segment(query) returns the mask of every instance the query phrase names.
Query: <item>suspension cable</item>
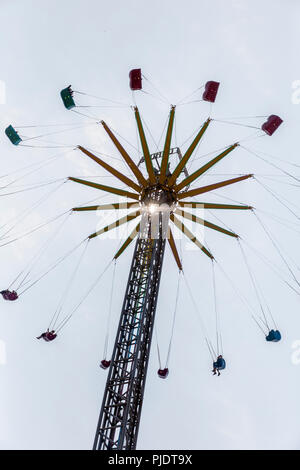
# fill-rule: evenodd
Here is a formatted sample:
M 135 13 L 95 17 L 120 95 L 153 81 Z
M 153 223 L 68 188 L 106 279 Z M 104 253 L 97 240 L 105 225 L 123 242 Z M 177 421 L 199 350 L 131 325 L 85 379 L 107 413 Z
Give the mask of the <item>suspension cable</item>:
M 287 175 L 299 182 L 300 182 L 300 179 L 299 179 L 290 173 L 278 166 L 259 155 L 257 153 L 242 145 L 239 146 L 241 147 L 261 160 L 265 162 L 271 166 L 277 169 L 286 175 Z
M 34 145 L 24 144 L 20 143 L 19 146 L 21 147 L 39 149 L 56 149 L 65 148 L 72 149 L 75 147 L 72 145 L 65 145 L 61 144 L 53 145 Z
M 217 356 L 219 356 L 220 352 L 223 354 L 222 347 L 222 337 L 220 327 L 220 322 L 219 311 L 217 303 L 216 282 L 215 269 L 214 260 L 212 260 L 212 276 L 213 292 L 214 306 L 215 314 L 216 334 L 216 344 Z
M 70 277 L 66 287 L 64 291 L 63 292 L 55 312 L 51 320 L 48 329 L 49 331 L 52 325 L 52 329 L 55 329 L 56 324 L 58 320 L 60 314 L 67 299 L 68 294 L 76 276 L 85 254 L 90 241 L 91 240 L 87 239 L 83 250 Z
M 212 344 L 206 337 L 205 340 L 210 354 L 211 356 L 212 361 L 215 362 L 215 361 L 217 357 L 212 345 Z
M 109 342 L 110 326 L 111 322 L 112 310 L 113 297 L 115 281 L 116 265 L 116 260 L 114 260 L 114 264 L 113 271 L 111 289 L 110 293 L 109 306 L 107 318 L 106 327 L 106 333 L 104 347 L 103 355 L 103 359 L 107 360 L 108 346 Z
M 220 123 L 224 123 L 228 124 L 235 125 L 243 127 L 252 128 L 259 130 L 261 129 L 260 127 L 249 125 L 233 122 L 225 121 L 219 119 L 215 119 L 214 117 L 213 121 L 220 122 Z
M 270 330 L 265 313 L 261 300 L 254 275 L 250 268 L 250 266 L 246 257 L 246 255 L 242 246 L 239 239 L 237 239 L 243 258 L 249 274 L 252 284 L 253 287 L 257 297 L 264 320 L 266 327 Z
M 47 240 L 45 244 L 43 244 L 41 248 L 38 252 L 32 259 L 28 265 L 22 270 L 10 285 L 8 289 L 16 282 L 23 273 L 25 273 L 19 284 L 16 288 L 15 290 L 18 291 L 24 284 L 27 278 L 30 274 L 30 273 L 39 260 L 46 251 L 46 250 L 49 246 L 54 240 L 65 224 L 68 219 L 71 215 L 71 213 L 68 213 L 52 236 Z
M 17 182 L 38 171 L 42 168 L 44 168 L 56 160 L 62 155 L 64 154 L 65 155 L 71 152 L 71 150 L 67 150 L 67 151 L 57 153 L 46 159 L 41 163 L 41 162 L 34 163 L 32 166 L 35 165 L 33 166 L 39 165 L 39 166 L 19 177 L 14 179 L 14 180 L 5 185 L 0 188 L 1 190 L 6 188 Z
M 159 343 L 158 339 L 158 335 L 157 331 L 156 322 L 154 327 L 155 331 L 156 343 L 158 359 L 159 364 L 159 368 L 161 371 L 162 367 L 161 357 Z
M 199 131 L 201 126 L 199 126 L 192 132 L 193 133 L 181 143 L 179 147 L 182 148 L 184 145 L 186 143 L 195 136 L 198 131 Z M 215 152 L 213 151 L 211 152 L 209 153 L 211 154 Z M 201 157 L 203 156 L 199 157 L 197 158 L 203 158 Z M 225 146 L 224 148 L 226 148 Z
M 72 128 L 65 129 L 40 135 L 32 137 L 27 137 L 23 136 L 21 137 L 25 137 L 23 140 L 23 142 L 30 141 L 28 140 L 33 140 L 49 136 L 63 133 L 71 131 L 80 129 L 90 125 L 92 124 L 85 124 L 83 125 L 77 125 Z
M 166 104 L 166 101 L 157 96 L 156 96 L 151 93 L 144 90 L 139 90 L 143 93 L 150 96 L 155 99 L 158 100 L 163 103 Z
M 260 288 L 259 284 L 257 285 L 259 292 L 260 290 L 261 297 L 262 297 L 264 301 L 269 314 L 272 321 L 275 327 L 275 330 L 279 329 L 278 328 L 275 320 L 271 310 L 267 302 L 264 294 L 262 288 Z
M 57 330 L 57 333 L 63 329 L 70 320 L 75 313 L 79 308 L 88 296 L 96 286 L 103 276 L 107 270 L 114 261 L 114 259 L 112 259 L 107 265 L 105 268 L 96 279 L 92 285 L 80 301 L 73 309 L 70 314 L 65 317 L 58 326 Z
M 300 217 L 286 204 L 278 197 L 277 197 L 276 193 L 269 188 L 264 184 L 261 182 L 255 177 L 255 180 L 269 193 L 282 205 L 287 209 L 299 220 L 300 220 Z
M 281 179 L 277 179 L 275 178 L 280 178 L 287 177 L 287 175 L 281 175 L 275 174 L 271 175 L 259 174 L 255 174 L 261 178 L 267 179 L 269 181 L 274 182 L 277 184 L 285 185 L 287 186 L 299 188 L 300 186 L 299 184 L 288 182 Z
M 297 285 L 300 287 L 300 282 L 299 282 L 290 266 L 287 262 L 277 244 L 273 238 L 268 231 L 258 215 L 257 214 L 257 213 L 253 211 L 254 214 L 264 231 L 270 240 L 275 249 L 286 266 L 293 278 Z
M 216 215 L 215 214 L 211 209 L 206 209 L 212 217 L 216 219 L 219 223 L 232 232 L 234 232 L 236 231 L 231 228 L 233 227 L 229 227 L 228 224 L 225 223 L 221 218 Z
M 27 187 L 24 189 L 13 191 L 8 193 L 0 194 L 0 197 L 4 197 L 7 196 L 21 193 L 26 192 L 44 187 L 49 185 L 54 184 L 63 180 L 68 181 L 66 178 L 59 178 L 57 179 L 43 183 L 42 183 L 28 187 Z
M 125 138 L 118 132 L 114 129 L 115 128 L 110 127 L 112 131 L 122 139 L 133 148 L 138 152 L 140 150 L 136 147 L 130 142 Z
M 167 104 L 170 104 L 170 100 L 159 91 L 157 87 L 153 84 L 153 82 L 148 79 L 143 73 L 142 76 L 154 89 L 163 99 Z
M 97 116 L 90 115 L 77 111 L 73 109 L 71 109 L 71 112 L 75 113 L 82 116 L 86 117 L 93 120 L 97 122 L 99 121 L 99 118 L 95 117 Z
M 146 128 L 155 146 L 158 152 L 159 150 L 158 145 L 155 140 L 152 133 L 151 132 L 149 127 L 146 122 L 144 118 L 142 118 L 142 121 Z
M 181 272 L 179 269 L 177 287 L 176 294 L 175 305 L 172 323 L 171 333 L 169 345 L 167 355 L 166 362 L 166 366 L 164 367 L 168 368 L 169 361 L 170 357 L 171 349 L 173 340 L 174 332 L 176 317 L 177 315 L 179 294 L 181 277 Z
M 268 259 L 265 255 L 255 248 L 248 242 L 245 240 L 241 239 L 256 255 L 259 259 L 265 263 L 276 275 L 278 277 L 292 290 L 299 296 L 300 292 L 294 287 L 280 274 L 280 270 L 282 274 L 282 270 L 281 268 L 280 268 Z
M 185 96 L 181 99 L 178 101 L 176 106 L 178 106 L 185 100 L 189 98 L 195 94 L 195 93 L 205 87 L 203 86 L 205 85 L 201 85 L 201 86 L 197 88 L 191 93 Z M 183 104 L 185 104 L 184 102 Z
M 202 102 L 206 101 L 202 99 L 197 99 L 190 101 L 181 103 L 181 104 L 176 105 L 178 106 L 184 106 L 190 104 L 201 102 Z
M 33 125 L 29 125 L 21 126 L 15 125 L 14 127 L 15 129 L 32 128 L 37 128 L 42 127 L 40 128 L 49 127 L 61 127 L 74 126 L 74 121 L 73 123 L 61 124 L 49 124 Z
M 284 162 L 282 163 L 288 164 L 295 167 L 300 168 L 300 165 L 293 162 L 288 161 L 285 159 L 283 159 L 262 151 L 260 149 L 259 151 L 260 153 L 267 156 L 279 161 Z M 254 151 L 255 150 L 251 150 L 253 153 Z M 249 151 L 250 151 L 250 149 L 248 149 Z
M 37 162 L 32 163 L 29 165 L 27 165 L 16 170 L 14 170 L 6 174 L 0 176 L 0 179 L 5 178 L 14 174 L 33 167 L 38 165 L 41 164 L 41 162 L 39 161 Z M 47 158 L 43 161 L 42 164 L 45 163 L 53 158 L 57 157 L 59 155 L 65 154 L 70 152 L 70 150 L 67 151 L 59 152 L 59 154 L 52 155 L 52 156 Z M 14 183 L 16 181 L 15 179 Z
M 88 94 L 84 92 L 81 92 L 77 90 L 73 90 L 73 93 L 79 94 L 85 96 L 91 97 L 100 100 L 110 102 L 114 104 L 118 104 L 123 106 L 126 107 L 130 107 L 130 105 L 125 103 L 119 102 L 115 100 L 113 100 L 106 98 L 101 97 L 94 95 Z
M 43 195 L 35 204 L 26 210 L 20 218 L 16 217 L 18 219 L 16 223 L 13 225 L 0 236 L 0 240 L 7 237 L 5 236 L 9 233 L 21 222 L 38 207 L 45 201 L 49 198 L 62 187 L 63 184 L 65 184 L 65 180 L 53 189 L 51 189 L 48 193 Z M 1 229 L 7 225 L 6 223 L 4 226 L 0 227 L 0 229 Z
M 255 322 L 265 334 L 265 333 L 257 321 L 256 316 L 256 315 L 250 304 L 245 297 L 239 290 L 234 283 L 227 273 L 225 271 L 223 267 L 222 267 L 219 262 L 217 265 L 222 273 L 230 284 L 231 284 L 231 286 L 234 291 L 242 301 L 247 308 L 252 318 Z
M 112 109 L 113 108 L 122 109 L 130 107 L 126 105 L 118 105 L 120 106 L 114 105 L 115 106 L 109 105 L 111 106 L 107 105 L 76 105 L 76 108 L 108 108 Z
M 42 228 L 50 224 L 64 215 L 70 212 L 69 210 L 67 211 L 65 211 L 57 216 L 56 216 L 41 224 L 40 224 L 27 232 L 13 239 L 1 244 L 0 247 L 0 248 L 7 245 L 20 240 L 28 235 L 33 233 L 41 228 Z
M 205 325 L 203 321 L 201 316 L 194 298 L 186 277 L 184 271 L 182 271 L 183 273 L 183 277 L 185 281 L 187 288 L 187 290 L 189 294 L 193 304 L 196 313 L 198 314 L 197 317 L 199 320 L 200 326 L 210 353 L 214 361 L 214 357 L 216 357 L 216 353 L 208 336 L 206 330 Z
M 300 231 L 296 229 L 299 228 L 299 223 L 298 223 L 294 221 L 291 221 L 287 219 L 280 217 L 274 214 L 264 210 L 255 208 L 255 210 L 261 213 L 275 221 L 285 227 L 296 232 L 296 233 L 300 233 Z
M 82 245 L 87 239 L 85 239 L 82 241 L 64 255 L 60 257 L 52 264 L 51 264 L 49 268 L 44 272 L 34 281 L 28 286 L 20 292 L 19 296 L 21 295 L 36 284 L 49 273 L 53 270 L 62 262 L 68 257 Z M 26 284 L 27 286 L 27 281 Z
M 234 119 L 244 119 L 261 118 L 265 118 L 269 116 L 265 115 L 258 115 L 256 116 L 241 116 L 226 118 L 219 118 L 222 119 L 224 121 L 226 121 Z

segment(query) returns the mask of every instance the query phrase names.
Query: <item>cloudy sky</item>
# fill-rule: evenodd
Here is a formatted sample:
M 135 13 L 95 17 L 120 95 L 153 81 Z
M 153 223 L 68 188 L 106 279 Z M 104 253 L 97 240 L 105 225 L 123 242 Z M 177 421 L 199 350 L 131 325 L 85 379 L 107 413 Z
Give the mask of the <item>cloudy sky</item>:
M 257 178 L 208 194 L 205 201 L 228 202 L 226 198 L 253 205 L 288 264 L 284 262 L 252 212 L 228 213 L 206 214 L 207 219 L 231 228 L 239 234 L 252 272 L 284 338 L 279 344 L 267 343 L 247 307 L 260 315 L 260 306 L 238 243 L 222 234 L 206 230 L 203 238 L 217 259 L 216 274 L 217 297 L 227 368 L 219 378 L 211 376 L 211 361 L 200 325 L 204 322 L 210 339 L 215 343 L 215 323 L 211 262 L 184 240 L 177 240 L 182 252 L 185 275 L 197 304 L 196 311 L 183 281 L 181 285 L 169 374 L 167 381 L 159 381 L 155 338 L 150 361 L 138 445 L 138 449 L 300 449 L 299 415 L 300 335 L 299 296 L 285 281 L 298 290 L 289 268 L 299 277 L 299 167 L 298 147 L 299 105 L 299 3 L 295 0 L 256 0 L 176 1 L 74 1 L 0 0 L 1 26 L 1 88 L 0 123 L 3 130 L 11 123 L 17 127 L 50 124 L 50 128 L 34 127 L 19 132 L 28 137 L 54 132 L 57 124 L 62 133 L 27 142 L 34 147 L 13 147 L 1 131 L 0 230 L 1 260 L 0 287 L 5 289 L 47 243 L 47 249 L 33 267 L 33 278 L 109 220 L 109 214 L 79 213 L 58 219 L 27 236 L 23 234 L 78 205 L 98 197 L 99 202 L 118 200 L 90 188 L 62 182 L 66 176 L 90 176 L 105 184 L 118 185 L 104 171 L 73 148 L 80 143 L 107 155 L 108 162 L 128 175 L 128 171 L 96 122 L 102 118 L 124 138 L 123 143 L 137 162 L 140 156 L 131 104 L 137 103 L 145 122 L 151 151 L 155 152 L 171 105 L 176 103 L 211 79 L 221 83 L 215 106 L 200 101 L 177 107 L 173 144 L 185 150 L 193 133 L 210 114 L 214 119 L 189 168 L 194 171 L 221 148 L 243 139 L 242 145 L 202 178 L 201 184 L 207 184 L 241 174 L 253 173 Z M 13 304 L 1 300 L 0 321 L 0 449 L 91 449 L 107 374 L 98 367 L 102 358 L 113 270 L 111 265 L 96 287 L 78 309 L 55 342 L 48 344 L 35 339 L 48 325 L 80 256 L 81 247 Z M 96 239 L 88 247 L 63 307 L 62 317 L 71 313 L 120 246 L 121 231 L 114 236 Z M 170 338 L 178 275 L 174 261 L 166 250 L 156 323 L 158 341 L 164 361 Z M 78 91 L 124 103 L 123 107 L 105 107 L 108 103 L 76 94 L 81 105 L 104 105 L 90 110 L 97 120 L 67 112 L 58 93 L 68 84 Z M 117 262 L 111 322 L 110 351 L 118 322 L 133 246 Z M 236 119 L 247 116 L 263 116 L 279 114 L 285 122 L 271 138 L 257 130 L 219 122 L 228 119 L 259 128 L 265 118 Z M 132 94 L 128 85 L 128 71 L 137 67 L 143 68 L 145 93 Z M 233 280 L 234 290 L 220 267 Z M 202 98 L 199 90 L 190 100 Z M 262 262 L 262 255 L 272 263 Z

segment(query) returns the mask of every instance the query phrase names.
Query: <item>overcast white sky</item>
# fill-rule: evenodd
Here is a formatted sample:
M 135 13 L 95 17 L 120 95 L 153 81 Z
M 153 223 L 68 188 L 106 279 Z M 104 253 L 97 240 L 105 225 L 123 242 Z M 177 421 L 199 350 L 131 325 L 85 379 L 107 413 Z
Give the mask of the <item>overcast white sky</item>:
M 6 101 L 0 108 L 1 130 L 11 123 L 17 125 L 67 123 L 82 124 L 89 120 L 64 110 L 59 91 L 71 83 L 74 89 L 133 105 L 128 83 L 128 71 L 138 66 L 173 104 L 208 80 L 221 81 L 217 100 L 211 112 L 214 118 L 278 114 L 285 120 L 275 135 L 247 141 L 244 145 L 297 176 L 297 169 L 286 162 L 299 163 L 298 133 L 300 106 L 292 102 L 293 82 L 300 79 L 299 58 L 299 1 L 268 0 L 162 1 L 42 0 L 0 1 L 1 25 L 0 55 L 1 59 L 0 78 L 6 84 Z M 244 245 L 248 259 L 283 336 L 282 343 L 269 344 L 221 273 L 217 270 L 217 290 L 227 368 L 218 379 L 211 376 L 211 362 L 199 323 L 186 289 L 181 288 L 169 376 L 165 382 L 157 378 L 158 363 L 154 341 L 150 361 L 138 445 L 138 449 L 300 449 L 299 365 L 292 362 L 293 345 L 300 337 L 299 297 Z M 99 368 L 103 349 L 112 272 L 111 268 L 54 343 L 40 343 L 34 338 L 46 328 L 80 253 L 75 253 L 15 303 L 1 301 L 0 320 L 0 339 L 5 347 L 6 359 L 0 366 L 0 449 L 89 449 L 92 445 L 107 374 Z M 289 228 L 261 212 L 257 212 L 279 242 L 295 273 L 299 276 L 299 220 L 255 181 L 247 181 L 206 196 L 206 201 L 224 202 L 223 195 L 290 221 Z M 224 175 L 251 173 L 282 197 L 299 205 L 299 190 L 295 181 L 240 147 L 201 180 L 203 184 L 224 179 Z M 182 249 L 185 272 L 210 335 L 214 341 L 214 317 L 211 263 L 202 253 L 191 249 L 183 239 Z M 205 240 L 218 261 L 258 313 L 259 307 L 237 241 L 205 230 Z M 14 228 L 12 237 L 74 206 L 97 197 L 97 191 L 68 182 Z M 68 314 L 116 252 L 120 239 L 98 239 L 90 244 L 63 313 Z M 13 244 L 1 248 L 0 288 L 4 289 L 59 226 L 59 221 Z M 75 213 L 65 224 L 36 268 L 37 272 L 106 222 L 93 214 Z M 101 176 L 104 184 L 117 184 L 99 168 L 76 151 L 14 184 L 9 188 L 74 175 Z M 157 312 L 157 329 L 162 356 L 166 357 L 176 293 L 177 274 L 174 262 L 167 249 Z M 290 274 L 252 213 L 219 213 L 217 217 L 282 268 L 286 280 Z M 54 155 L 57 150 L 13 147 L 1 131 L 1 175 Z M 252 135 L 253 129 L 213 122 L 201 144 L 197 157 Z M 175 145 L 181 145 L 210 114 L 210 105 L 201 102 L 177 108 Z M 75 132 L 63 133 L 48 139 L 72 146 L 80 143 L 118 158 L 101 129 L 94 125 Z M 136 93 L 137 103 L 154 139 L 158 141 L 170 107 L 148 95 Z M 51 190 L 52 186 L 1 198 L 0 227 L 14 216 L 19 218 L 25 209 Z M 128 108 L 99 108 L 94 113 L 137 146 L 133 112 Z M 111 348 L 125 289 L 132 252 L 132 246 L 117 264 L 112 327 Z M 120 161 L 108 158 L 108 162 L 129 174 Z M 206 159 L 195 158 L 192 169 L 197 169 Z M 259 127 L 263 119 L 245 121 Z M 45 131 L 33 129 L 25 135 L 37 135 Z M 148 82 L 144 81 L 145 90 L 155 93 Z M 284 161 L 270 160 L 262 151 Z M 212 214 L 206 214 L 208 220 L 218 223 Z M 151 151 L 157 150 L 148 134 Z M 299 217 L 300 207 L 290 206 Z M 5 185 L 15 178 L 0 179 Z M 132 156 L 137 161 L 139 156 L 134 149 Z

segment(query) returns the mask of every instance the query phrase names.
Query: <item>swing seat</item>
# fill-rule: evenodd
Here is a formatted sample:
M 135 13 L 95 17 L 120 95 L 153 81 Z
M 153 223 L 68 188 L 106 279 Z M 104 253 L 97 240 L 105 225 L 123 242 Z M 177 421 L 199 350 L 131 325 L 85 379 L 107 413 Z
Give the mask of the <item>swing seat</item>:
M 73 97 L 73 92 L 70 84 L 70 86 L 64 89 L 60 92 L 61 97 L 65 107 L 69 110 L 75 107 L 76 106 Z
M 5 133 L 7 137 L 8 137 L 12 144 L 17 145 L 22 141 L 21 137 L 19 136 L 17 132 L 12 126 L 13 125 L 9 125 L 5 130 Z
M 277 129 L 281 124 L 283 121 L 279 116 L 275 115 L 270 115 L 265 123 L 264 122 L 261 128 L 267 135 L 271 136 Z
M 18 295 L 16 291 L 13 291 L 5 290 L 1 292 L 1 293 L 4 299 L 10 301 L 14 301 L 18 299 Z
M 218 90 L 220 83 L 218 82 L 212 81 L 208 81 L 205 86 L 205 89 L 203 94 L 202 97 L 203 100 L 209 102 L 214 103 L 215 101 Z
M 46 332 L 43 337 L 43 339 L 47 342 L 53 341 L 57 336 L 57 334 L 51 331 L 52 332 Z
M 105 360 L 105 359 L 100 362 L 100 367 L 105 370 L 110 366 L 111 362 L 112 361 Z
M 223 370 L 226 368 L 226 362 L 223 357 L 219 357 L 218 356 L 217 361 L 213 362 L 213 367 L 214 369 Z
M 166 379 L 169 373 L 169 369 L 167 368 L 163 368 L 165 369 L 159 369 L 157 373 L 160 378 L 165 379 Z
M 141 69 L 134 69 L 129 72 L 130 86 L 131 90 L 135 91 L 137 90 L 141 90 L 142 88 L 142 78 Z
M 271 342 L 277 342 L 281 340 L 281 332 L 280 334 L 279 330 L 270 330 L 269 334 L 266 337 L 266 341 Z

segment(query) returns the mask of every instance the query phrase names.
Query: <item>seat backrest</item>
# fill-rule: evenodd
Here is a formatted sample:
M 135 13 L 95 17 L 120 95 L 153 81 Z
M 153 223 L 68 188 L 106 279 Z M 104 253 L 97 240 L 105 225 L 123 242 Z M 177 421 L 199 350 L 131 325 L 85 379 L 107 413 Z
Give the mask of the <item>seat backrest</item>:
M 129 74 L 130 82 L 130 87 L 132 91 L 141 90 L 142 88 L 142 78 L 141 69 L 132 69 Z

